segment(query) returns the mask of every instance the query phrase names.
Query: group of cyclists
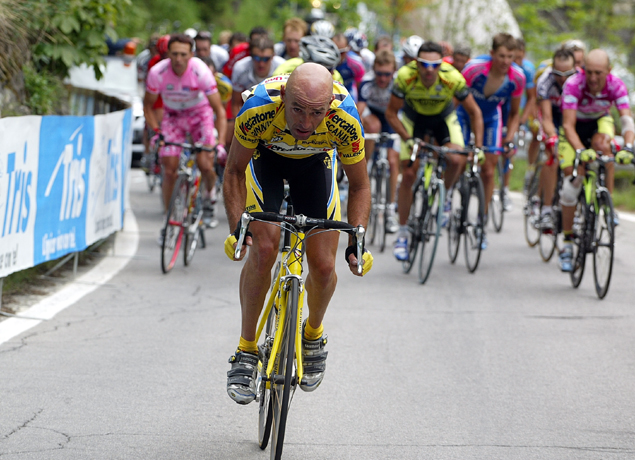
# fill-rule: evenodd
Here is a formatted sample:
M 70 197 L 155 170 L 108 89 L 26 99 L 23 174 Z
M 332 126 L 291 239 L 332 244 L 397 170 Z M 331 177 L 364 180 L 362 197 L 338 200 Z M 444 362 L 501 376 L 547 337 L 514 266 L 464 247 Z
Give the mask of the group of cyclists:
M 472 155 L 479 160 L 485 195 L 485 213 L 495 188 L 495 167 L 501 155 L 511 158 L 517 151 L 513 140 L 521 124 L 527 123 L 534 129 L 528 157 L 531 169 L 543 138 L 549 157 L 541 177 L 543 204 L 539 224 L 541 231 L 552 230 L 551 201 L 555 191 L 558 164 L 565 176 L 559 192 L 563 218 L 564 246 L 559 258 L 561 271 L 571 271 L 573 214 L 582 182 L 571 179 L 575 155 L 583 162 L 593 162 L 598 151 L 611 156 L 611 141 L 616 134 L 610 107 L 617 108 L 625 144 L 615 157 L 619 163 L 632 163 L 635 128 L 625 84 L 612 73 L 608 53 L 598 49 L 587 52 L 580 40 L 566 42 L 555 51 L 553 58 L 540 64 L 537 71 L 524 57 L 524 42 L 504 32 L 494 36 L 490 53 L 472 58 L 470 47 L 433 42 L 414 35 L 401 42 L 401 53 L 395 54 L 391 37 L 378 37 L 372 52 L 364 35 L 353 29 L 337 34 L 333 25 L 322 19 L 309 25 L 299 17 L 286 21 L 281 42 L 276 44 L 264 28 L 253 28 L 249 37 L 235 32 L 226 45 L 212 44 L 211 34 L 197 31 L 157 38 L 155 57 L 148 64 L 144 105 L 147 125 L 154 142 L 183 142 L 188 134 L 192 140 L 216 149 L 197 158 L 204 181 L 203 202 L 208 218 L 214 214 L 216 176 L 213 163 L 224 165 L 223 196 L 230 232 L 225 242 L 225 254 L 233 261 L 242 211 L 279 212 L 287 183 L 296 213 L 318 218 L 341 219 L 342 213 L 336 177 L 339 159 L 348 179 L 347 217 L 349 224 L 367 226 L 371 196 L 366 162 L 374 152 L 374 142 L 365 142 L 364 133 L 398 133 L 401 141 L 389 144 L 390 184 L 387 231 L 397 234 L 393 254 L 399 262 L 408 259 L 408 214 L 419 161 L 410 162 L 415 137 L 459 151 L 471 143 L 470 155 L 448 154 L 444 182 L 448 190 L 455 186 Z M 227 385 L 228 396 L 242 405 L 255 400 L 258 362 L 256 327 L 270 283 L 280 236 L 279 228 L 253 222 L 244 244 L 251 246 L 240 277 L 241 334 L 236 352 L 231 357 Z M 308 277 L 306 282 L 308 314 L 303 326 L 302 341 L 305 381 L 300 387 L 307 392 L 316 389 L 324 377 L 327 354 L 322 322 L 337 282 L 335 267 L 338 233 L 320 233 L 307 240 Z M 174 185 L 179 149 L 165 145 L 159 152 L 163 173 L 163 197 L 166 210 Z M 344 257 L 355 275 L 359 263 L 366 274 L 374 260 L 369 250 L 357 261 L 352 239 Z M 613 189 L 613 169 L 608 165 L 608 188 Z M 444 205 L 444 212 L 450 212 L 449 199 Z M 489 243 L 483 234 L 482 249 Z

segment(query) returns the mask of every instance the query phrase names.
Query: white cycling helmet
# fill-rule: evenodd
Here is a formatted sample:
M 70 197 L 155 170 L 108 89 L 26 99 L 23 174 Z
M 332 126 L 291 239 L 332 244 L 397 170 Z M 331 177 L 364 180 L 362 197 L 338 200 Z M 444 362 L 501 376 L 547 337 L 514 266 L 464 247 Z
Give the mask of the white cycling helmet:
M 341 56 L 337 45 L 329 38 L 319 35 L 310 35 L 302 37 L 300 44 L 300 57 L 306 62 L 312 62 L 320 64 L 331 70 L 335 68 L 340 61 Z
M 318 20 L 313 23 L 310 28 L 311 35 L 315 35 L 324 36 L 328 38 L 332 38 L 335 34 L 335 30 L 333 24 L 326 20 Z
M 198 33 L 196 29 L 192 28 L 189 28 L 184 31 L 184 34 L 190 36 L 193 40 L 198 34 Z
M 362 49 L 367 48 L 368 44 L 368 41 L 365 34 L 354 28 L 350 28 L 343 32 L 349 43 L 350 48 L 357 53 L 361 52 Z
M 406 39 L 402 45 L 402 49 L 405 54 L 411 58 L 416 59 L 418 56 L 419 49 L 424 42 L 424 39 L 416 35 L 412 35 Z

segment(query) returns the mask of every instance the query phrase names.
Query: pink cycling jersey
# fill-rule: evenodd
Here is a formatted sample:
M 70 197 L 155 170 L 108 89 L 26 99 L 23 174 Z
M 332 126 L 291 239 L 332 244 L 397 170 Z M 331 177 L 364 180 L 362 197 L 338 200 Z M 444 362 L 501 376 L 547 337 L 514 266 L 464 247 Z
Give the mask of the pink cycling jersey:
M 606 83 L 603 89 L 600 93 L 595 95 L 590 93 L 586 83 L 586 77 L 583 70 L 567 80 L 563 88 L 561 106 L 562 110 L 577 110 L 577 120 L 595 120 L 600 118 L 609 114 L 612 105 L 614 103 L 618 110 L 630 108 L 629 102 L 628 91 L 623 81 L 618 77 L 609 73 L 607 76 Z
M 181 76 L 177 76 L 172 69 L 170 59 L 164 59 L 154 66 L 149 72 L 146 83 L 146 90 L 152 94 L 161 94 L 165 108 L 177 111 L 197 108 L 209 105 L 207 96 L 218 92 L 216 81 L 209 67 L 199 58 L 194 57 L 189 59 L 187 69 Z

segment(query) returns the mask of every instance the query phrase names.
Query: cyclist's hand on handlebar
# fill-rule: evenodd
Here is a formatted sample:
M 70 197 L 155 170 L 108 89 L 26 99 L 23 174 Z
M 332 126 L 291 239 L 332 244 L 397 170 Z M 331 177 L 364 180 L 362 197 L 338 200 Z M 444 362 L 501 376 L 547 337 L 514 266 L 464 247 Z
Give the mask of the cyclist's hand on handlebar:
M 507 142 L 503 147 L 503 152 L 506 158 L 510 158 L 514 155 L 516 154 L 516 147 L 514 143 L 512 142 Z
M 595 161 L 597 157 L 597 152 L 593 149 L 585 149 L 580 152 L 580 160 L 583 162 L 591 162 Z
M 408 151 L 412 152 L 415 143 L 414 138 L 410 138 L 405 141 Z
M 230 260 L 235 261 L 243 259 L 246 251 L 242 251 L 240 259 L 235 259 L 235 251 L 238 239 L 240 228 L 240 222 L 239 220 L 238 228 L 225 239 L 224 247 L 225 253 Z M 243 246 L 252 246 L 252 236 L 251 232 L 247 232 L 245 238 L 243 242 Z
M 228 155 L 224 145 L 220 144 L 216 144 L 216 160 L 218 164 L 223 168 L 226 164 Z
M 545 140 L 545 144 L 546 148 L 552 152 L 553 152 L 555 146 L 558 141 L 558 137 L 557 135 L 553 135 Z
M 474 150 L 474 157 L 475 155 L 477 159 L 479 164 L 482 165 L 485 163 L 485 158 L 486 160 L 485 154 L 482 149 L 483 148 L 475 147 Z
M 357 269 L 358 265 L 358 261 L 356 257 L 357 249 L 357 245 L 351 245 L 347 247 L 345 254 L 347 262 L 352 273 L 357 276 L 364 276 L 366 274 L 371 270 L 373 263 L 374 259 L 370 251 L 364 248 L 362 259 L 362 271 L 361 275 L 359 274 Z
M 633 161 L 633 147 L 629 148 L 626 147 L 621 150 L 615 155 L 615 161 L 616 161 L 621 164 L 626 165 L 630 165 Z

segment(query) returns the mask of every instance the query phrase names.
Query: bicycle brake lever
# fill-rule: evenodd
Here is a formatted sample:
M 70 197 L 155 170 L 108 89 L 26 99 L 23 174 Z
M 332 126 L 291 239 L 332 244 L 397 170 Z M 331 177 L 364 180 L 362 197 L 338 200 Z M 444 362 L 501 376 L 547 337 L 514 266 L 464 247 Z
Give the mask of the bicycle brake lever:
M 249 223 L 252 219 L 249 213 L 245 212 L 241 215 L 240 224 L 240 228 L 239 235 L 237 243 L 235 250 L 235 254 L 234 258 L 237 260 L 240 259 L 241 255 L 242 246 L 245 239 L 248 228 Z

